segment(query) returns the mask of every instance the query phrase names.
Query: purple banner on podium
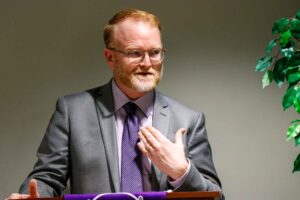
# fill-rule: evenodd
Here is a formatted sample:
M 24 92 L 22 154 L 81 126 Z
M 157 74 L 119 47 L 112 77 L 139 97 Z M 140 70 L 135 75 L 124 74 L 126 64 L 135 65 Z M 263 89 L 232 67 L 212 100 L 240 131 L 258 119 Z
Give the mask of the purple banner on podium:
M 114 193 L 94 194 L 65 194 L 64 196 L 64 200 L 166 200 L 166 192 L 150 192 L 130 193 L 124 193 L 120 192 L 122 193 Z

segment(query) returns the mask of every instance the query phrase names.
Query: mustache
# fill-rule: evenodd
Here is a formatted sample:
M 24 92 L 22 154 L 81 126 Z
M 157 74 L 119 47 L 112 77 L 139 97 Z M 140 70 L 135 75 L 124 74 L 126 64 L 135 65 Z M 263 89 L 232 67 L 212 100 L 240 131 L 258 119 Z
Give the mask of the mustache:
M 137 69 L 139 70 L 134 71 L 134 74 L 155 74 L 158 72 L 154 70 L 143 70 Z
M 151 68 L 146 69 L 138 67 L 131 72 L 134 74 L 139 74 L 146 75 L 148 74 L 153 75 L 162 74 L 164 69 L 164 65 L 162 65 L 160 69 L 155 69 L 151 67 Z

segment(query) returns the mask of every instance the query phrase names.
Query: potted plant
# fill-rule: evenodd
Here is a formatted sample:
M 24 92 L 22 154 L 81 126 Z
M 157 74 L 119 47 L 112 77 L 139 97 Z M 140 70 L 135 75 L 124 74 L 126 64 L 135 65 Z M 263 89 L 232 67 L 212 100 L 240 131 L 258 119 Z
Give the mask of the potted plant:
M 283 110 L 293 107 L 296 112 L 300 115 L 300 9 L 293 18 L 283 18 L 276 20 L 272 28 L 272 32 L 274 37 L 267 45 L 265 49 L 266 55 L 258 60 L 256 67 L 256 71 L 265 73 L 262 78 L 262 87 L 264 88 L 274 82 L 275 82 L 280 89 L 283 84 L 287 84 L 287 88 L 282 100 L 282 104 Z M 300 145 L 300 119 L 294 119 L 288 128 L 287 133 L 287 140 L 294 139 L 296 147 Z M 300 152 L 294 162 L 293 172 L 300 171 Z

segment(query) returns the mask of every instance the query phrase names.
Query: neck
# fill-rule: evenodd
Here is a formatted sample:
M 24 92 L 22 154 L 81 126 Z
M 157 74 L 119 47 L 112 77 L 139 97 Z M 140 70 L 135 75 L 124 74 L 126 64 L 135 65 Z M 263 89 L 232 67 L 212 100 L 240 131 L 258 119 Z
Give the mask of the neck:
M 139 92 L 131 88 L 127 87 L 120 83 L 115 79 L 114 80 L 117 86 L 129 99 L 134 101 L 134 100 L 138 99 L 143 96 L 150 92 L 151 91 L 145 92 Z

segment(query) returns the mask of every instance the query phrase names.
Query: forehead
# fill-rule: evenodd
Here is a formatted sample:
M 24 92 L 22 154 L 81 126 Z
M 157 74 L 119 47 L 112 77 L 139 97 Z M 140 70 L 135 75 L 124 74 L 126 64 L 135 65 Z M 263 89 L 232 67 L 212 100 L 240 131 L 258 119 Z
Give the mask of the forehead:
M 129 18 L 119 23 L 114 27 L 113 34 L 114 42 L 118 43 L 123 46 L 136 47 L 143 47 L 152 46 L 159 47 L 162 45 L 161 42 L 161 35 L 159 29 L 154 25 L 146 21 L 142 20 L 135 19 Z

